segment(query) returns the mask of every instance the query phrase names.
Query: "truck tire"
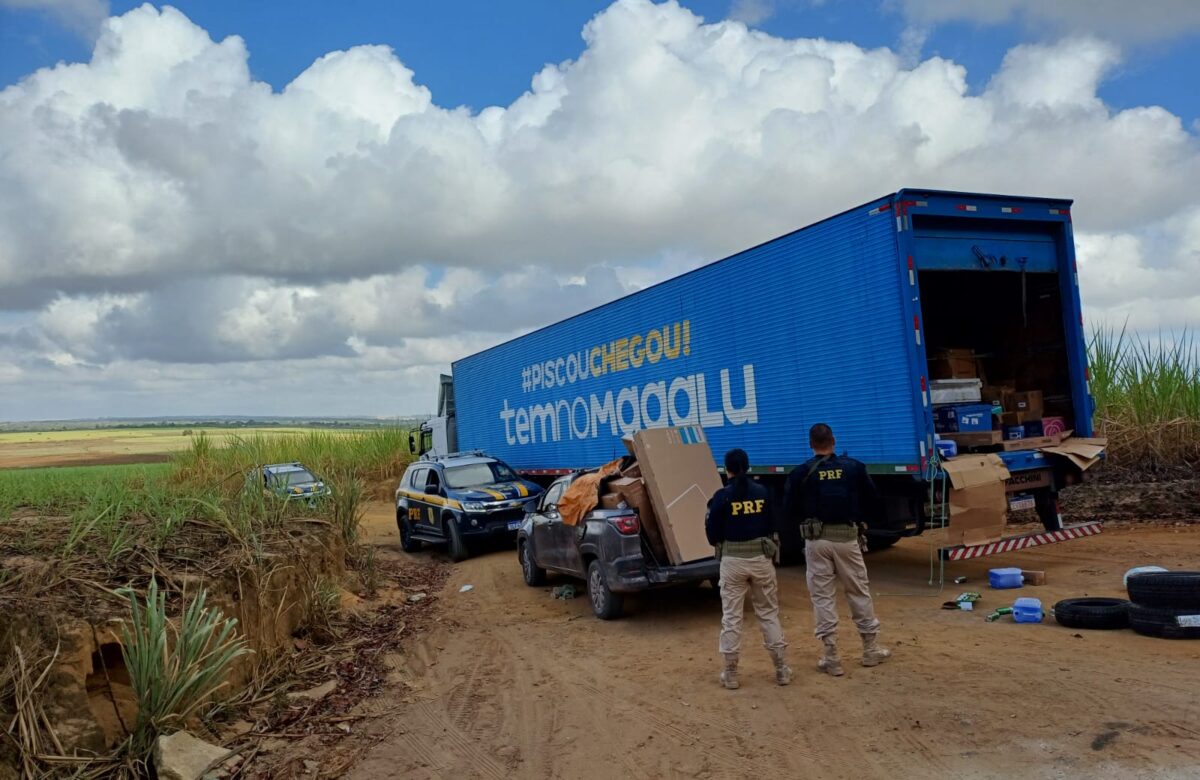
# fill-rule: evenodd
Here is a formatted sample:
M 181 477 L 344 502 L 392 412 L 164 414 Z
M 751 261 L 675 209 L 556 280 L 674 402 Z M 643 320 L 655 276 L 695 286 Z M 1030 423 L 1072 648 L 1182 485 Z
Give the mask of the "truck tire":
M 1191 608 L 1181 609 L 1150 607 L 1134 603 L 1129 606 L 1130 627 L 1137 633 L 1147 636 L 1171 639 L 1200 639 L 1200 609 Z
M 449 540 L 448 549 L 449 556 L 452 561 L 457 563 L 465 560 L 469 557 L 469 551 L 463 539 L 456 519 L 451 515 L 447 515 L 443 521 L 446 528 Z
M 1055 620 L 1064 627 L 1097 630 L 1111 630 L 1128 628 L 1130 623 L 1129 614 L 1129 602 L 1123 599 L 1095 597 L 1091 598 L 1071 598 L 1062 600 L 1056 603 L 1053 609 Z
M 1061 530 L 1063 526 L 1057 493 L 1047 490 L 1042 490 L 1034 493 L 1035 505 L 1036 512 L 1046 531 L 1056 531 Z
M 1143 573 L 1130 576 L 1127 583 L 1127 588 L 1130 598 L 1133 602 L 1142 606 L 1200 611 L 1200 572 L 1182 571 L 1169 571 L 1167 572 Z
M 624 598 L 622 594 L 614 593 L 609 589 L 601 566 L 597 560 L 592 560 L 588 567 L 587 590 L 594 614 L 602 620 L 611 620 L 619 618 L 623 612 Z
M 407 553 L 414 553 L 422 550 L 422 543 L 418 540 L 412 538 L 412 531 L 410 522 L 407 519 L 398 517 L 397 522 L 400 538 L 401 549 Z
M 546 584 L 546 570 L 537 566 L 529 549 L 529 545 L 528 541 L 520 541 L 519 546 L 518 555 L 525 583 L 530 587 L 537 587 Z

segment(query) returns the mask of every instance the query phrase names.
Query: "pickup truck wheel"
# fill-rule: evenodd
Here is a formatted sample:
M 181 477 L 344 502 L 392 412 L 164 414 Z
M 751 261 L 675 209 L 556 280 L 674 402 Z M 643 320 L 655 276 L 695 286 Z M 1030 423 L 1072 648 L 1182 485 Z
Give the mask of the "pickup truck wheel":
M 469 551 L 461 535 L 457 520 L 452 516 L 449 515 L 444 518 L 444 525 L 446 528 L 449 539 L 448 552 L 450 559 L 454 562 L 460 562 L 466 560 L 469 556 Z
M 608 587 L 601 567 L 598 561 L 593 560 L 588 567 L 588 595 L 595 615 L 602 620 L 612 620 L 620 617 L 623 611 L 624 598 L 621 594 L 613 593 Z
M 519 548 L 519 558 L 525 583 L 531 587 L 536 587 L 544 585 L 546 581 L 546 570 L 537 566 L 534 561 L 527 541 L 521 541 Z
M 397 522 L 402 550 L 407 553 L 414 553 L 419 551 L 422 547 L 422 543 L 412 537 L 412 531 L 410 522 L 406 519 L 398 518 Z

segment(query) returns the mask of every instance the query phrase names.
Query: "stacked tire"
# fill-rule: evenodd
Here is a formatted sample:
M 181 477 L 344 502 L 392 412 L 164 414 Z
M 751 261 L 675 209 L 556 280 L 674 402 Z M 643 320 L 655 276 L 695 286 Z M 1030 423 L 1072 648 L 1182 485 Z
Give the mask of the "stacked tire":
M 1137 574 L 1128 577 L 1127 587 L 1131 602 L 1129 606 L 1129 625 L 1136 632 L 1143 635 L 1170 639 L 1200 639 L 1200 572 L 1169 571 Z

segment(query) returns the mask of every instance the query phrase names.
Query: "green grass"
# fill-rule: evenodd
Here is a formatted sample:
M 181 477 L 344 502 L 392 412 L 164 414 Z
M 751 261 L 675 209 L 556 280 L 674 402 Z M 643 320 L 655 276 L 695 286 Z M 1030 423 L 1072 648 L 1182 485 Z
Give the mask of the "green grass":
M 22 507 L 41 512 L 69 513 L 87 506 L 99 495 L 124 489 L 136 491 L 162 483 L 171 471 L 171 464 L 139 464 L 134 465 L 63 467 L 28 469 L 0 470 L 0 520 L 10 516 L 13 510 Z
M 179 476 L 186 480 L 221 481 L 242 474 L 255 465 L 299 461 L 319 475 L 331 479 L 356 479 L 367 483 L 391 480 L 399 476 L 411 459 L 408 447 L 408 431 L 394 428 L 381 428 L 352 434 L 315 430 L 288 436 L 254 434 L 227 438 L 218 445 L 206 436 L 193 437 L 191 448 L 175 456 Z
M 231 437 L 218 442 L 202 434 L 191 438 L 190 447 L 165 464 L 0 470 L 0 524 L 21 509 L 49 519 L 36 528 L 25 524 L 14 525 L 6 535 L 9 545 L 21 552 L 53 552 L 65 560 L 78 554 L 114 566 L 139 549 L 156 555 L 171 545 L 172 537 L 187 525 L 216 531 L 252 557 L 260 556 L 288 520 L 303 517 L 328 522 L 349 547 L 356 543 L 363 502 L 371 484 L 391 484 L 409 462 L 407 433 L 394 428 L 353 432 L 317 431 Z M 244 475 L 256 465 L 300 460 L 333 487 L 333 497 L 312 508 L 300 502 L 284 502 L 245 488 Z
M 1101 434 L 1109 437 L 1109 456 L 1114 464 L 1151 470 L 1174 469 L 1194 469 L 1200 462 L 1200 346 L 1188 333 L 1176 339 L 1152 341 L 1121 331 L 1098 329 L 1093 334 L 1089 347 L 1089 363 L 1091 371 L 1091 392 L 1096 402 L 1096 425 Z

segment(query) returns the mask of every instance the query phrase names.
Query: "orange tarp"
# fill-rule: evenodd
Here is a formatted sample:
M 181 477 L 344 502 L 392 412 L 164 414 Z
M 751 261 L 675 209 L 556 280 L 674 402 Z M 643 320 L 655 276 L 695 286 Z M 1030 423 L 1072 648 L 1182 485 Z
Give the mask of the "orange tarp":
M 617 459 L 599 468 L 597 472 L 585 474 L 574 480 L 562 496 L 558 506 L 564 525 L 576 526 L 585 515 L 599 504 L 599 484 L 602 479 L 619 474 L 621 459 Z

